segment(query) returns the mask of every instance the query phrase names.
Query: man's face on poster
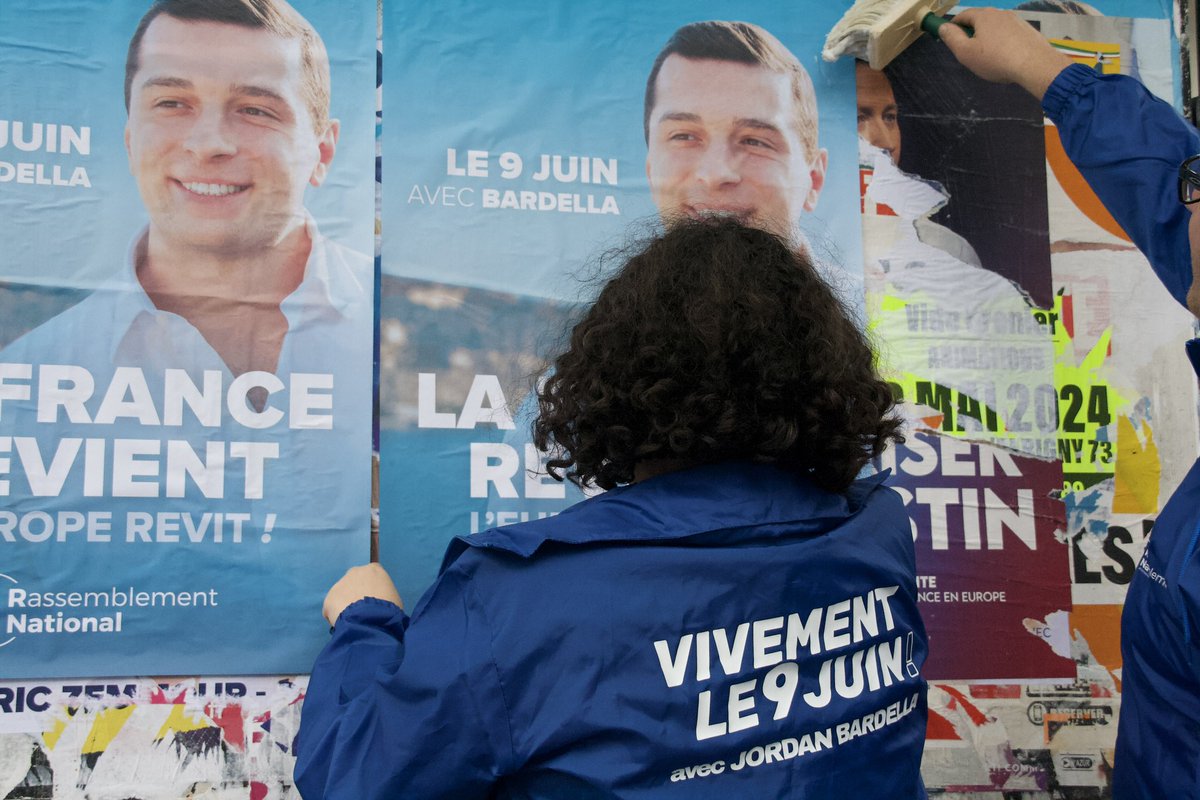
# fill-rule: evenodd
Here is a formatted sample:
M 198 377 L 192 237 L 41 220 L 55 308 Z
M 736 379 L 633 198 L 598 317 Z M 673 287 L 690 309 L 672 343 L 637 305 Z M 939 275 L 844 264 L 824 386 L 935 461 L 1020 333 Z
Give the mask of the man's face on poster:
M 901 139 L 898 121 L 898 110 L 893 90 L 889 78 L 881 71 L 873 69 L 863 62 L 856 62 L 857 103 L 857 118 L 858 134 L 870 144 L 888 152 L 894 163 L 898 164 L 901 150 Z
M 664 61 L 656 80 L 655 105 L 650 112 L 646 169 L 654 201 L 663 215 L 702 216 L 706 214 L 727 214 L 764 229 L 790 237 L 802 212 L 814 210 L 824 181 L 828 153 L 819 149 L 810 159 L 797 129 L 797 106 L 789 75 L 757 65 L 709 59 L 688 59 L 673 53 Z
M 333 157 L 338 132 L 337 121 L 329 121 L 321 132 L 314 129 L 313 117 L 302 99 L 302 71 L 300 43 L 261 29 L 207 21 L 185 21 L 163 14 L 152 20 L 140 45 L 138 70 L 133 77 L 125 141 L 131 169 L 150 217 L 152 233 L 170 244 L 234 255 L 274 245 L 304 220 L 303 197 L 306 185 L 319 186 Z

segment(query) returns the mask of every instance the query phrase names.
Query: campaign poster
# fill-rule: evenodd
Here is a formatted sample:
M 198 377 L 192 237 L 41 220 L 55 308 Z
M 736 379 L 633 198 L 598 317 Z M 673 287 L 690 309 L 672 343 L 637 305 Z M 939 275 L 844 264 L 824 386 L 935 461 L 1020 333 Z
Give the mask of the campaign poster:
M 909 439 L 882 459 L 910 514 L 917 551 L 919 599 L 931 642 L 925 673 L 931 680 L 994 681 L 1074 679 L 1068 622 L 1071 605 L 1061 467 L 1056 458 L 1057 403 L 1049 309 L 1053 308 L 1042 115 L 1038 102 L 1017 87 L 988 84 L 960 67 L 943 45 L 925 37 L 881 72 L 857 63 L 864 255 L 871 328 L 881 345 L 881 365 L 909 419 Z
M 205 19 L 203 9 L 143 18 L 151 4 L 79 2 L 54 7 L 19 1 L 0 4 L 0 222 L 0 520 L 0 672 L 5 678 L 112 675 L 294 673 L 307 671 L 328 631 L 319 614 L 324 591 L 348 566 L 367 559 L 370 528 L 373 302 L 375 3 L 323 4 L 258 3 L 236 21 Z
M 930 642 L 930 655 L 923 671 L 931 680 L 1017 681 L 1075 677 L 1067 621 L 1071 605 L 1062 505 L 1056 494 L 1061 484 L 1061 472 L 1056 462 L 1037 459 L 994 446 L 930 432 L 918 432 L 886 454 L 881 464 L 894 472 L 890 484 L 901 496 L 909 515 L 917 549 L 918 597 Z
M 825 34 L 844 10 L 833 5 L 713 2 L 617 3 L 579 6 L 520 3 L 491 6 L 459 1 L 429 6 L 385 4 L 381 322 L 381 461 L 380 556 L 406 600 L 414 602 L 433 580 L 450 538 L 558 512 L 585 496 L 577 487 L 551 479 L 528 431 L 537 407 L 530 394 L 582 305 L 594 296 L 607 273 L 597 254 L 655 230 L 662 214 L 731 214 L 782 233 L 806 249 L 853 309 L 862 310 L 862 282 L 851 62 L 825 63 L 818 58 Z M 779 44 L 781 64 L 795 63 L 803 75 L 750 106 L 738 118 L 776 120 L 793 148 L 782 160 L 764 127 L 726 139 L 732 159 L 772 164 L 759 175 L 708 175 L 713 192 L 694 192 L 695 169 L 668 146 L 694 146 L 712 132 L 679 129 L 668 136 L 647 110 L 647 82 L 660 52 L 681 26 L 712 21 L 749 23 Z M 784 78 L 759 66 L 713 61 L 747 73 L 731 81 L 689 72 L 671 75 L 677 64 L 666 60 L 652 83 L 651 110 L 669 102 L 676 117 L 724 114 L 757 95 L 756 80 Z

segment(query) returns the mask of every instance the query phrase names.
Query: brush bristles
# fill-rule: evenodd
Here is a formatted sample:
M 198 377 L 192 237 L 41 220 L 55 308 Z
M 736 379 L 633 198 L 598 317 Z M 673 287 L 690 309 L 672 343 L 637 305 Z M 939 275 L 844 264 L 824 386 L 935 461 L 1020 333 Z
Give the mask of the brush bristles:
M 921 35 L 921 21 L 928 13 L 943 14 L 956 4 L 956 0 L 859 0 L 843 16 L 830 32 L 826 40 L 822 55 L 825 60 L 832 61 L 845 54 L 867 61 L 874 69 L 881 69 Z
M 867 58 L 867 45 L 870 38 L 872 26 L 884 19 L 894 8 L 897 0 L 858 0 L 855 4 L 846 12 L 830 31 L 826 39 L 822 53 L 823 60 L 832 62 L 844 54 L 863 59 Z

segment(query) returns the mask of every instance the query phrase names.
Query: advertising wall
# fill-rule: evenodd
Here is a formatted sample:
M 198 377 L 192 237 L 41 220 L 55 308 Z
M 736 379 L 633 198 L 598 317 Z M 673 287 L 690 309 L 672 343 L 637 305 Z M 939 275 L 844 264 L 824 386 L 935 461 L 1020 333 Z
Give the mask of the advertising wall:
M 937 42 L 921 40 L 882 73 L 818 58 L 825 34 L 850 3 L 685 2 L 581 4 L 294 3 L 329 53 L 328 111 L 302 37 L 281 51 L 209 35 L 204 19 L 150 28 L 127 66 L 128 45 L 147 6 L 76 1 L 48 8 L 22 1 L 0 6 L 0 446 L 0 797 L 294 797 L 291 750 L 309 666 L 327 635 L 320 598 L 347 567 L 367 560 L 374 512 L 379 556 L 411 608 L 431 583 L 452 538 L 560 512 L 585 494 L 550 478 L 529 434 L 533 389 L 582 306 L 595 295 L 612 265 L 601 254 L 654 230 L 673 214 L 734 214 L 783 233 L 809 252 L 880 348 L 881 366 L 908 419 L 908 440 L 876 463 L 906 505 L 917 550 L 919 599 L 930 636 L 930 719 L 923 775 L 929 788 L 977 798 L 1105 796 L 1120 708 L 1120 606 L 1158 512 L 1197 454 L 1196 388 L 1181 347 L 1192 325 L 1068 161 L 1035 99 L 970 77 Z M 696 169 L 679 151 L 705 132 L 650 125 L 646 108 L 700 109 L 763 120 L 792 113 L 791 98 L 725 75 L 667 74 L 646 90 L 658 53 L 681 25 L 737 19 L 763 28 L 802 64 L 813 86 L 788 158 L 774 156 L 763 129 L 730 140 L 761 167 L 725 208 L 687 194 Z M 1024 3 L 1026 16 L 1063 52 L 1104 72 L 1131 74 L 1174 103 L 1179 89 L 1169 8 L 1156 0 L 1096 0 L 1093 14 L 1051 13 L 1053 3 Z M 371 505 L 372 431 L 378 462 L 378 509 Z

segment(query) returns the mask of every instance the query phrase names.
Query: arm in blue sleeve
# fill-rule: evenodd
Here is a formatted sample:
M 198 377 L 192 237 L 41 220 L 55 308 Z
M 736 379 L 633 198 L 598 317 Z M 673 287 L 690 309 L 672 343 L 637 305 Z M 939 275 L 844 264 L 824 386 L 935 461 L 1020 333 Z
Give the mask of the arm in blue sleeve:
M 1192 523 L 1192 529 L 1183 532 L 1189 537 L 1187 554 L 1178 576 L 1168 576 L 1168 580 L 1173 581 L 1178 590 L 1180 606 L 1180 623 L 1184 631 L 1185 643 L 1184 652 L 1194 680 L 1200 681 L 1200 560 L 1197 556 L 1197 551 L 1200 544 L 1200 524 Z
M 316 660 L 306 694 L 296 746 L 295 784 L 305 800 L 370 800 L 374 798 L 485 798 L 512 761 L 512 747 L 507 710 L 491 648 L 491 633 L 481 604 L 461 572 L 453 569 L 442 575 L 410 619 L 396 605 L 370 598 L 351 604 L 338 619 L 331 640 Z
M 1175 299 L 1184 305 L 1192 278 L 1188 229 L 1189 212 L 1177 199 L 1178 166 L 1187 157 L 1200 153 L 1200 135 L 1171 106 L 1151 94 L 1140 82 L 1122 75 L 1101 76 L 1086 66 L 1076 64 L 1063 69 L 1042 98 L 1044 111 L 1057 127 L 1066 152 L 1102 202 L 1150 262 L 1157 275 Z

